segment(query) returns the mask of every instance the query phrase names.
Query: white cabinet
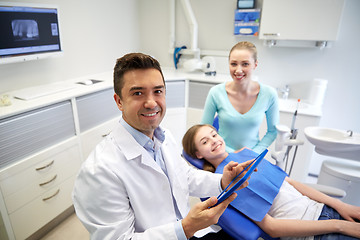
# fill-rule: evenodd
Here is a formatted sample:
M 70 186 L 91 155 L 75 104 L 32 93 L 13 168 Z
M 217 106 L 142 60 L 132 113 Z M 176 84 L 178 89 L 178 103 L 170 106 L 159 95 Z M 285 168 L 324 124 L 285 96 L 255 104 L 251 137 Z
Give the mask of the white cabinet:
M 6 218 L 10 223 L 12 228 L 10 232 L 14 233 L 15 239 L 25 239 L 38 230 L 57 216 L 67 209 L 72 206 L 71 193 L 75 176 L 81 164 L 80 149 L 77 139 L 75 137 L 55 145 L 28 158 L 24 159 L 18 163 L 0 172 L 0 186 L 7 212 Z M 4 218 L 5 212 L 1 212 Z M 10 240 L 12 237 L 9 233 Z
M 260 30 L 259 35 L 259 39 L 290 40 L 302 40 L 325 41 L 335 41 L 337 38 L 344 4 L 344 0 L 263 0 Z
M 0 204 L 1 218 L 0 223 L 1 239 L 25 239 L 66 210 L 72 205 L 71 194 L 75 175 L 81 163 L 81 154 L 79 142 L 76 136 L 75 124 L 72 105 L 70 99 L 56 103 L 44 106 L 19 114 L 0 119 Z
M 1 214 L 0 225 L 0 240 L 15 239 L 26 239 L 72 206 L 71 194 L 75 177 L 83 160 L 97 143 L 101 140 L 103 135 L 109 133 L 121 115 L 113 99 L 113 89 L 111 87 L 91 93 L 86 93 L 75 98 L 70 96 L 65 100 L 52 104 L 44 104 L 29 111 L 8 116 L 0 119 L 0 210 Z
M 187 120 L 186 124 L 187 128 L 189 128 L 194 125 L 200 123 L 202 117 L 203 111 L 203 110 L 207 96 L 210 89 L 218 83 L 214 83 L 195 81 L 190 81 L 189 84 L 189 105 L 187 111 Z
M 185 92 L 186 86 L 185 88 L 186 83 L 184 78 L 184 80 L 166 81 L 166 102 L 167 108 L 166 113 L 162 122 L 161 121 L 161 126 L 165 128 L 170 130 L 175 139 L 180 151 L 182 148 L 181 146 L 182 138 L 186 131 L 186 109 Z
M 90 153 L 100 141 L 110 133 L 114 128 L 118 122 L 120 118 L 114 118 L 102 123 L 95 127 L 86 131 L 81 133 L 81 140 L 82 152 L 84 160 L 88 157 Z
M 82 149 L 82 152 L 84 160 L 88 157 L 89 154 L 94 148 L 105 136 L 109 134 L 119 120 L 121 116 L 121 112 L 118 108 L 113 98 L 114 93 L 113 88 L 109 88 L 104 90 L 89 94 L 81 96 L 76 99 L 76 106 L 79 122 L 80 133 Z

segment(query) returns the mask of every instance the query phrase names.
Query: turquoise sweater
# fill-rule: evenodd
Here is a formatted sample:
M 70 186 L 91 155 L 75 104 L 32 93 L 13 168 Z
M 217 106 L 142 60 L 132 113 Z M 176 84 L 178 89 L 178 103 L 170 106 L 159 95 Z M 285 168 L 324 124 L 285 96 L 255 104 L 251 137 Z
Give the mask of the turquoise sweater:
M 264 84 L 260 84 L 260 90 L 256 101 L 250 110 L 246 113 L 242 114 L 235 110 L 235 109 L 230 102 L 225 89 L 225 83 L 221 83 L 211 88 L 207 97 L 202 118 L 202 123 L 212 124 L 216 113 L 219 117 L 219 126 L 218 133 L 224 138 L 227 148 L 226 147 L 227 152 L 233 152 L 244 147 L 249 148 L 258 153 L 260 153 L 265 149 L 275 140 L 277 133 L 275 126 L 279 121 L 279 112 L 276 90 Z M 259 129 L 264 119 L 264 115 L 266 116 L 267 126 L 267 131 L 263 138 L 260 141 L 259 134 Z

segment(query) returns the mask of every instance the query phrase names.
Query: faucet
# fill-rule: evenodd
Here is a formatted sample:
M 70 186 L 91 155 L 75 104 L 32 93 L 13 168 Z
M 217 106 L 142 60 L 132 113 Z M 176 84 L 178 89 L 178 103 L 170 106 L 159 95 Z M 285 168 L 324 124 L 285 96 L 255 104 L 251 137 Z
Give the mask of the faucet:
M 287 85 L 286 84 L 284 88 L 277 88 L 277 89 L 281 94 L 282 99 L 288 99 L 289 94 L 290 90 L 289 86 Z
M 347 132 L 351 138 L 353 135 L 353 131 L 352 130 L 348 130 Z

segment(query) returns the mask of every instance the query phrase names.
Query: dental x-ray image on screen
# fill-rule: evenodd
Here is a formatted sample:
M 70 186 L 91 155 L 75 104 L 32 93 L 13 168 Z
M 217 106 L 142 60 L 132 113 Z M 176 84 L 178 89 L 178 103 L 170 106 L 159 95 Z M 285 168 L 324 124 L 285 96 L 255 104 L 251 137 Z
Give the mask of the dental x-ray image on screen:
M 16 19 L 11 22 L 14 40 L 17 41 L 36 40 L 40 39 L 39 38 L 39 29 L 36 20 L 24 19 Z

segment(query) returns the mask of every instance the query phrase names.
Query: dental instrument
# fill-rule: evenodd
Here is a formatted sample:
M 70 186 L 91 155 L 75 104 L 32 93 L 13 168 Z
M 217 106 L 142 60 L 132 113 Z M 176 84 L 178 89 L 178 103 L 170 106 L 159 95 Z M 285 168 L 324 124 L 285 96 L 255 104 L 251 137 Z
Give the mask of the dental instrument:
M 278 134 L 275 145 L 275 152 L 271 153 L 272 158 L 276 160 L 276 165 L 281 168 L 290 175 L 295 159 L 297 152 L 298 146 L 304 144 L 304 141 L 296 139 L 298 131 L 295 127 L 296 118 L 300 102 L 300 99 L 298 99 L 296 109 L 293 116 L 291 125 L 291 129 L 284 125 L 276 125 L 276 127 Z M 291 165 L 288 172 L 288 165 L 289 157 L 292 146 L 295 146 L 295 149 Z M 286 150 L 284 150 L 284 146 L 287 146 Z

